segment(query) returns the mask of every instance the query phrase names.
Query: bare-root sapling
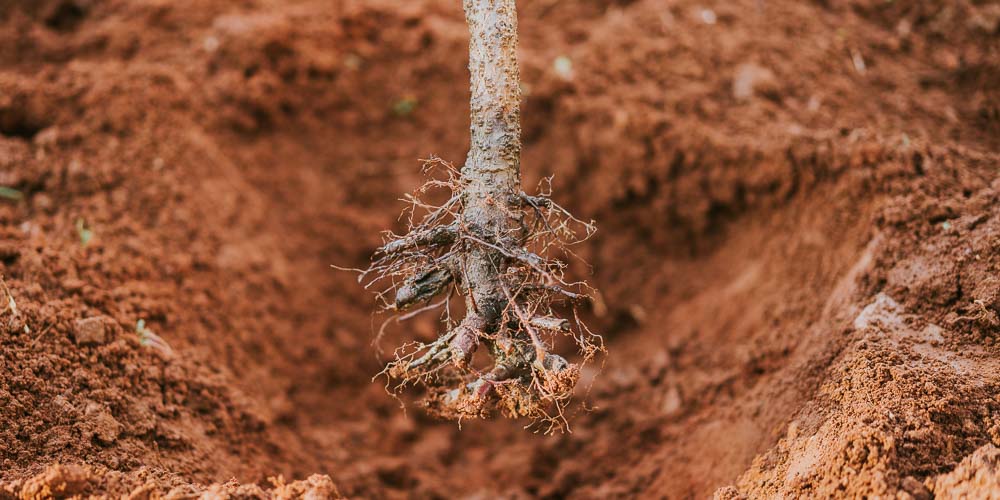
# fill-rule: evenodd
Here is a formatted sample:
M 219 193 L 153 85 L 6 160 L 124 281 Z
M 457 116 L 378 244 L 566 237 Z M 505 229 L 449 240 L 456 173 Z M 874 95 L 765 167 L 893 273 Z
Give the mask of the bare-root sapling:
M 427 386 L 426 403 L 431 412 L 449 418 L 485 417 L 497 412 L 513 418 L 524 417 L 549 425 L 544 430 L 565 429 L 564 411 L 579 378 L 581 366 L 603 348 L 599 339 L 579 319 L 576 308 L 590 289 L 584 282 L 567 283 L 561 257 L 568 254 L 568 246 L 590 237 L 595 229 L 593 223 L 578 220 L 551 199 L 548 178 L 533 196 L 521 190 L 520 88 L 517 56 L 517 20 L 514 0 L 464 0 L 464 8 L 470 33 L 471 125 L 470 150 L 461 172 L 437 157 L 423 162 L 432 179 L 408 197 L 408 231 L 402 235 L 389 234 L 360 279 L 366 286 L 379 288 L 386 307 L 403 319 L 431 310 L 439 311 L 446 331 L 431 343 L 415 342 L 399 348 L 384 372 L 401 387 L 413 382 Z M 553 352 L 556 338 L 570 338 L 577 351 L 572 362 Z M 451 301 L 464 301 L 464 316 L 452 318 Z M 488 362 L 475 362 L 474 354 L 485 348 Z M 439 204 L 424 202 L 432 195 L 448 200 Z

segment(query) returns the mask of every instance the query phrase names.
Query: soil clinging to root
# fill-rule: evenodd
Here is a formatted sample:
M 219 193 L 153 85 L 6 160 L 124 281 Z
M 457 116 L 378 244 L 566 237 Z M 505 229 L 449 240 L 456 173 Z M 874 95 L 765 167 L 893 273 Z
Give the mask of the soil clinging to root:
M 571 432 L 541 437 L 508 420 L 440 422 L 413 405 L 420 391 L 405 391 L 406 413 L 373 377 L 404 340 L 434 341 L 440 328 L 433 317 L 391 324 L 373 346 L 382 318 L 351 276 L 328 266 L 366 267 L 385 227 L 403 233 L 398 196 L 423 183 L 418 159 L 435 156 L 457 163 L 468 152 L 468 34 L 460 3 L 452 0 L 295 2 L 50 0 L 0 4 L 0 451 L 0 499 L 99 494 L 402 497 L 671 497 L 977 496 L 998 489 L 1000 433 L 1000 176 L 999 13 L 993 4 L 967 1 L 738 1 L 522 2 L 519 6 L 524 186 L 552 175 L 559 202 L 582 220 L 598 220 L 601 230 L 575 249 L 566 274 L 583 277 L 600 291 L 579 313 L 607 344 L 607 359 L 581 369 L 577 397 L 589 405 L 566 412 Z

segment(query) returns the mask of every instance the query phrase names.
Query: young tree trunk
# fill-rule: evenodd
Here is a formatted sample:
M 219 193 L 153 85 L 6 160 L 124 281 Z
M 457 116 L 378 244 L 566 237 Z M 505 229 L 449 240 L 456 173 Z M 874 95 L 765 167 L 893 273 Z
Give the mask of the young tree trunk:
M 578 332 L 573 333 L 570 321 L 558 317 L 554 302 L 575 303 L 587 295 L 566 289 L 589 289 L 585 283 L 565 283 L 562 275 L 565 265 L 550 254 L 578 241 L 577 229 L 585 230 L 584 240 L 594 233 L 594 224 L 578 220 L 544 193 L 531 197 L 522 191 L 520 183 L 520 97 L 515 0 L 463 0 L 470 36 L 471 139 L 467 161 L 459 172 L 442 160 L 426 160 L 432 165 L 445 165 L 449 179 L 429 181 L 417 193 L 446 185 L 453 196 L 441 206 L 427 205 L 414 196 L 412 205 L 428 211 L 418 222 L 411 221 L 407 235 L 394 236 L 375 252 L 373 263 L 359 278 L 390 284 L 387 291 L 396 291 L 392 309 L 400 312 L 421 304 L 421 309 L 398 317 L 404 319 L 422 311 L 442 308 L 449 330 L 430 343 L 402 348 L 385 369 L 390 378 L 427 385 L 431 390 L 426 400 L 429 409 L 446 418 L 485 417 L 497 409 L 512 417 L 527 417 L 548 423 L 552 428 L 566 428 L 562 410 L 571 398 L 582 365 L 600 351 L 599 338 L 584 327 L 573 307 Z M 571 335 L 580 352 L 580 362 L 573 364 L 551 352 L 546 340 L 558 335 Z M 484 373 L 470 361 L 480 342 L 488 345 L 494 365 Z M 448 299 L 455 293 L 463 296 L 467 310 L 458 325 L 452 324 Z M 447 298 L 435 304 L 431 299 L 443 293 Z
M 471 141 L 467 160 L 461 172 L 466 183 L 463 195 L 463 210 L 460 221 L 469 233 L 487 242 L 499 242 L 517 238 L 520 227 L 510 218 L 516 209 L 514 196 L 520 192 L 520 93 L 517 57 L 517 22 L 515 0 L 464 0 L 464 7 L 470 34 Z M 472 245 L 469 252 L 463 256 L 460 280 L 466 295 L 467 314 L 462 330 L 452 344 L 468 355 L 475 347 L 477 330 L 492 336 L 500 330 L 501 315 L 508 302 L 499 274 L 507 268 L 507 257 L 496 249 L 483 245 Z

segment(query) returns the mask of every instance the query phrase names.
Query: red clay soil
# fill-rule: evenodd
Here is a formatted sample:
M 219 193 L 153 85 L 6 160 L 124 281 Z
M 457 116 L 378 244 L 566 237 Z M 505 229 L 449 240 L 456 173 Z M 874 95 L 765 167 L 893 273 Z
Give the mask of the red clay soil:
M 331 265 L 363 267 L 385 228 L 398 228 L 399 196 L 421 184 L 418 160 L 434 154 L 459 162 L 468 144 L 466 30 L 458 0 L 242 0 L 53 0 L 0 3 L 0 187 L 0 270 L 15 302 L 0 314 L 0 500 L 91 495 L 247 497 L 580 497 L 754 498 L 793 497 L 998 498 L 1000 491 L 1000 10 L 995 2 L 898 0 L 554 1 L 520 2 L 526 185 L 554 173 L 557 199 L 581 217 L 597 219 L 601 231 L 578 251 L 592 265 L 573 268 L 603 293 L 587 311 L 610 351 L 601 370 L 586 372 L 581 394 L 592 408 L 571 416 L 572 433 L 542 437 L 511 421 L 438 422 L 410 404 L 406 413 L 373 377 L 385 359 L 373 345 L 373 298 Z M 430 318 L 393 329 L 380 347 L 434 335 L 437 326 Z

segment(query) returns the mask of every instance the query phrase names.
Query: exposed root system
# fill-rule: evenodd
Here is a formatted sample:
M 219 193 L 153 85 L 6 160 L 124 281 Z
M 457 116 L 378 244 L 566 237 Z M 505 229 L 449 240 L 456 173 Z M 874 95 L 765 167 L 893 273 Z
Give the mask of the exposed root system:
M 582 366 L 604 348 L 601 339 L 580 320 L 575 307 L 588 298 L 589 287 L 584 281 L 568 282 L 564 274 L 566 265 L 559 257 L 571 254 L 569 247 L 593 235 L 595 224 L 577 219 L 550 198 L 550 179 L 546 179 L 536 195 L 509 191 L 508 199 L 494 204 L 510 224 L 485 230 L 468 226 L 464 218 L 467 182 L 452 164 L 434 157 L 423 161 L 423 170 L 433 178 L 405 199 L 409 204 L 404 214 L 409 230 L 403 235 L 387 233 L 385 244 L 377 250 L 373 264 L 358 277 L 369 288 L 377 288 L 384 307 L 395 312 L 399 322 L 425 312 L 438 311 L 445 332 L 431 343 L 414 342 L 399 348 L 383 373 L 397 381 L 396 389 L 411 383 L 426 385 L 430 391 L 424 402 L 432 413 L 448 418 L 487 417 L 496 410 L 508 417 L 524 417 L 542 424 L 545 432 L 568 427 L 563 411 L 572 396 Z M 494 263 L 504 301 L 496 320 L 489 317 L 470 290 L 470 273 L 464 257 L 475 251 L 487 251 L 499 256 Z M 579 354 L 573 363 L 552 351 L 558 336 L 571 338 Z M 480 344 L 486 345 L 492 364 L 483 366 L 473 361 Z M 452 299 L 465 300 L 466 311 L 460 319 L 453 316 Z M 446 193 L 448 201 L 436 206 L 423 199 Z

